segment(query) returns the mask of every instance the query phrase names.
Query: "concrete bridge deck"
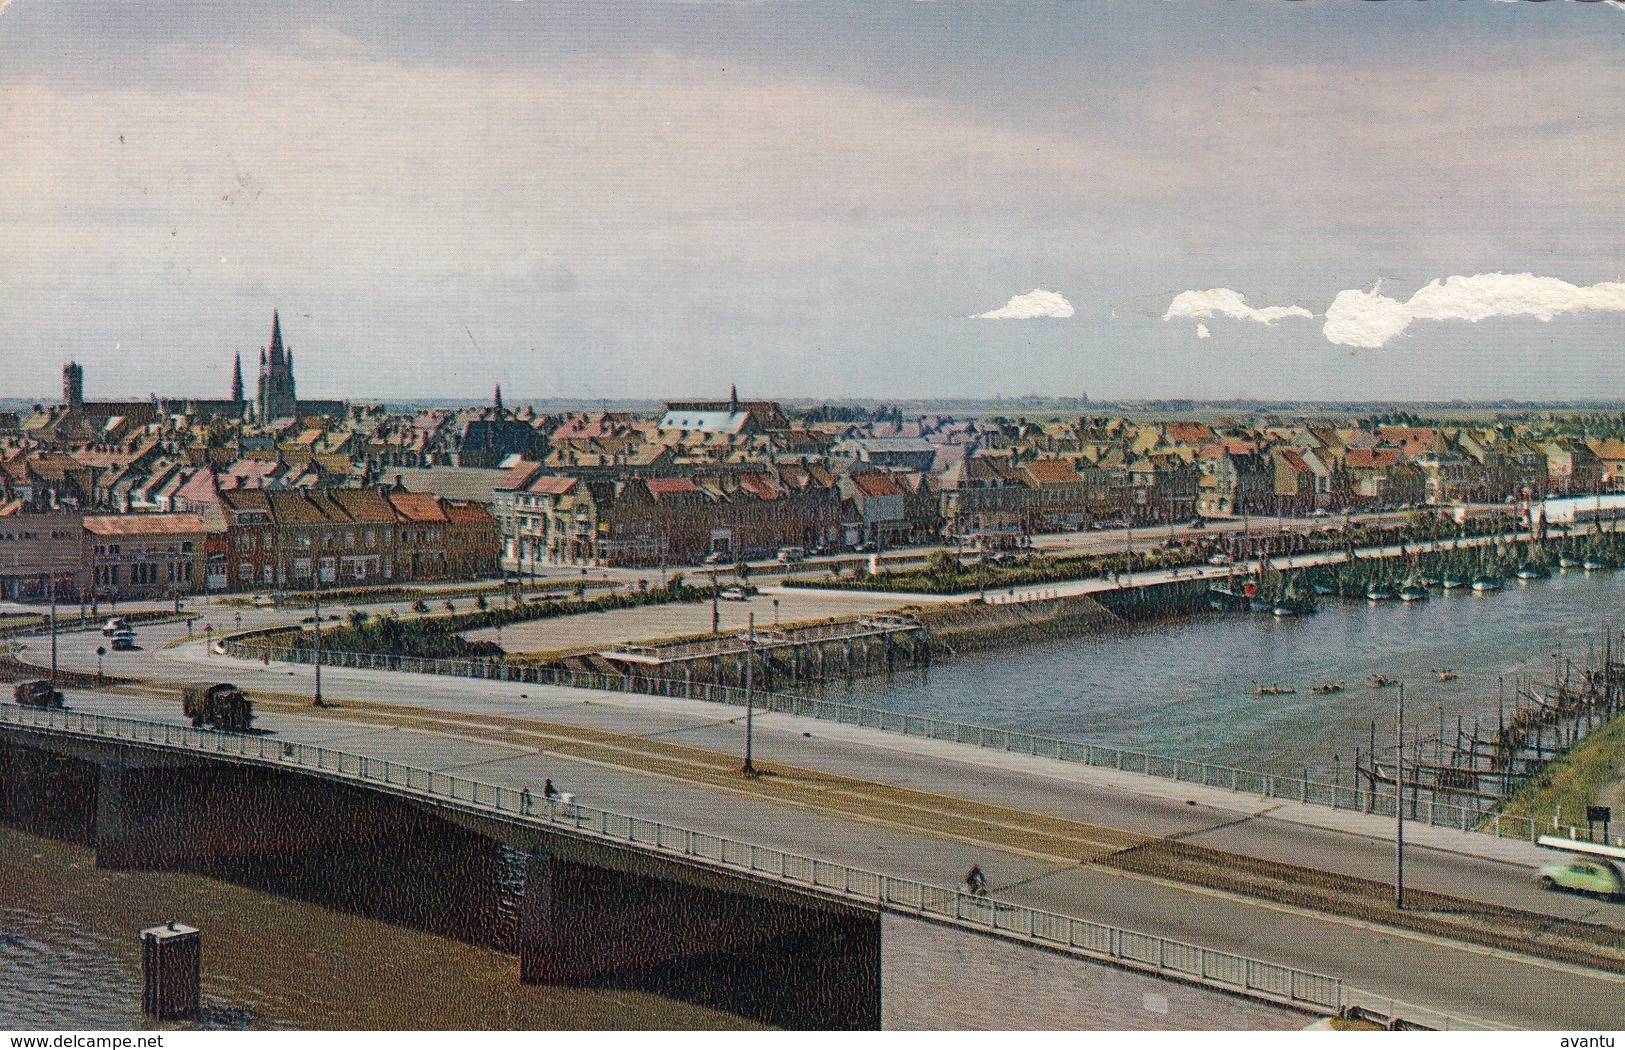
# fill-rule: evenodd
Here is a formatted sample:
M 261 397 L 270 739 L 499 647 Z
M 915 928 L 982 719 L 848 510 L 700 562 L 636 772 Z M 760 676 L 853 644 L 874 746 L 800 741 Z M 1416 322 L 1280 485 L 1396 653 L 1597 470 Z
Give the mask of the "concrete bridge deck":
M 559 741 L 531 741 L 504 720 L 454 720 L 430 730 L 380 709 L 357 709 L 345 719 L 270 712 L 262 718 L 274 742 L 296 741 L 504 786 L 514 798 L 549 777 L 589 805 L 726 838 L 748 837 L 768 847 L 936 886 L 952 885 L 970 863 L 980 863 L 992 878 L 996 895 L 1012 904 L 1137 930 L 1337 976 L 1374 998 L 1392 998 L 1495 1024 L 1529 1027 L 1618 1023 L 1620 978 L 1273 906 L 1259 902 L 1146 880 L 1024 847 L 990 824 L 920 828 L 918 817 L 869 799 L 870 813 L 854 812 L 865 800 L 836 797 L 828 806 L 763 797 L 744 781 L 705 782 L 704 770 L 640 772 Z M 1142 819 L 1146 832 L 1181 833 L 1197 841 L 1224 842 L 1239 835 L 1230 813 L 1170 802 Z M 160 705 L 139 699 L 75 695 L 71 702 L 86 710 L 153 718 Z M 1447 883 L 1460 874 L 1464 858 L 1420 850 L 1411 858 L 1421 880 Z M 1300 850 L 1298 830 L 1262 818 L 1252 834 Z M 1112 835 L 1103 834 L 1097 850 L 1113 848 Z M 1491 876 L 1501 866 L 1477 862 Z
M 1356 989 L 1491 1023 L 1540 1028 L 1625 1022 L 1618 977 L 1131 876 L 1088 863 L 1088 843 L 1042 840 L 1033 818 L 1046 817 L 1100 829 L 1097 852 L 1123 836 L 1178 836 L 1198 844 L 1380 880 L 1391 870 L 1387 821 L 1207 788 L 777 715 L 757 716 L 756 755 L 785 774 L 749 783 L 731 775 L 742 740 L 739 709 L 671 699 L 326 668 L 323 691 L 346 706 L 326 713 L 263 708 L 263 723 L 281 736 L 533 791 L 547 777 L 593 806 L 937 885 L 952 885 L 973 862 L 987 870 L 999 895 L 1011 902 L 1337 976 Z M 1625 927 L 1625 907 L 1539 892 L 1528 869 L 1540 853 L 1515 842 L 1416 826 L 1407 865 L 1414 886 Z M 127 665 L 161 680 L 233 680 L 253 691 L 288 694 L 310 689 L 311 668 L 261 665 L 204 655 L 200 644 L 157 651 L 164 629 L 142 631 L 148 650 Z M 180 720 L 178 702 L 76 693 L 74 706 L 147 719 Z M 64 638 L 63 664 L 94 670 L 97 635 Z M 923 792 L 938 800 L 926 808 L 886 791 Z M 1016 817 L 1003 828 L 978 806 L 995 806 Z M 659 751 L 660 745 L 683 745 L 684 755 Z

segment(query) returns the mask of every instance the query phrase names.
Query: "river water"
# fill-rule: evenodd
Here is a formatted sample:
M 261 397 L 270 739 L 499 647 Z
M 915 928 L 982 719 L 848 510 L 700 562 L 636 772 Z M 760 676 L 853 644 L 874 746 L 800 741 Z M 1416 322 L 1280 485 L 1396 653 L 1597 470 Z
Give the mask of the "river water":
M 1370 689 L 1366 677 L 1381 673 L 1405 682 L 1407 722 L 1437 736 L 1441 708 L 1452 738 L 1458 714 L 1470 728 L 1475 717 L 1493 731 L 1502 679 L 1508 697 L 1518 675 L 1549 683 L 1558 649 L 1579 669 L 1592 643 L 1600 654 L 1604 625 L 1625 629 L 1625 573 L 1567 572 L 1542 581 L 1510 582 L 1503 592 L 1480 595 L 1466 591 L 1438 592 L 1424 603 L 1323 601 L 1316 615 L 1279 622 L 1267 614 L 1231 614 L 1136 629 L 1128 633 L 1048 641 L 955 657 L 923 671 L 857 682 L 846 691 L 828 690 L 862 704 L 1280 773 L 1342 771 L 1345 784 L 1356 747 L 1366 748 L 1373 717 L 1377 722 L 1380 747 L 1391 741 L 1396 689 Z M 1294 695 L 1257 695 L 1259 684 L 1295 688 Z M 1318 695 L 1312 688 L 1323 682 L 1344 682 L 1344 692 Z M 1452 669 L 1461 677 L 1442 683 L 1434 671 Z
M 203 1027 L 266 1029 L 669 1029 L 754 1027 L 734 1016 L 640 991 L 520 986 L 517 958 L 196 875 L 98 870 L 90 848 L 0 827 L 0 1030 L 98 1030 L 155 1027 L 141 1016 L 138 929 L 173 919 L 203 930 Z

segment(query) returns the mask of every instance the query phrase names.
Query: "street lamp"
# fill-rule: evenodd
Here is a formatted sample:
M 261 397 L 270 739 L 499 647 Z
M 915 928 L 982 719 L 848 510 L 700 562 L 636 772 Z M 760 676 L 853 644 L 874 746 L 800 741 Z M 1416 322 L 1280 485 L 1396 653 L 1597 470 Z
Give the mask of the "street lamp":
M 754 767 L 752 754 L 753 736 L 752 714 L 753 710 L 752 685 L 752 672 L 755 643 L 754 630 L 754 613 L 748 616 L 748 627 L 744 676 L 744 699 L 746 708 L 745 725 L 746 729 L 744 761 L 741 772 L 748 777 L 756 776 L 757 772 Z
M 326 706 L 323 699 L 321 689 L 322 646 L 320 594 L 321 582 L 321 571 L 319 555 L 314 561 L 315 578 L 314 599 L 314 687 L 313 706 L 320 708 Z
M 1404 815 L 1403 744 L 1404 684 L 1400 683 L 1397 690 L 1396 715 L 1396 746 L 1395 769 L 1396 793 L 1395 863 L 1394 899 L 1396 910 L 1404 910 Z

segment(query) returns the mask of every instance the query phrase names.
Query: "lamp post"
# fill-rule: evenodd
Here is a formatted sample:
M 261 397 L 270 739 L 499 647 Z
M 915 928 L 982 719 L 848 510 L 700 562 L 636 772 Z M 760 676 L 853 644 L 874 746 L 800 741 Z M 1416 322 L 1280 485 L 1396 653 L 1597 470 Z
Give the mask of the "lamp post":
M 322 646 L 320 597 L 321 577 L 320 556 L 314 559 L 315 580 L 314 599 L 314 685 L 313 706 L 320 708 L 326 706 L 322 697 L 321 684 Z
M 741 773 L 749 778 L 756 775 L 752 757 L 753 736 L 753 724 L 752 671 L 755 642 L 754 633 L 754 614 L 750 613 L 748 619 L 748 626 L 744 675 L 744 697 L 746 709 L 745 724 L 746 731 L 744 761 Z
M 50 681 L 54 686 L 57 676 L 57 650 L 58 646 L 56 597 L 55 590 L 55 578 L 54 573 L 49 580 L 49 590 L 51 606 L 50 617 L 51 639 L 51 650 Z
M 1403 740 L 1404 684 L 1400 683 L 1397 690 L 1396 713 L 1396 745 L 1395 768 L 1396 794 L 1395 862 L 1394 898 L 1396 910 L 1404 910 L 1404 819 Z

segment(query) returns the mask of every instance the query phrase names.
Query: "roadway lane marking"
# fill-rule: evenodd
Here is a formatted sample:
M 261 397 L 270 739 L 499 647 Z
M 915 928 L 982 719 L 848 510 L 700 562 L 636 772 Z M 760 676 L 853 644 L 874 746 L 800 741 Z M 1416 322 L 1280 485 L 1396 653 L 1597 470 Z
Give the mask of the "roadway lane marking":
M 1487 956 L 1581 977 L 1625 985 L 1625 975 L 1463 941 L 1459 941 L 1406 929 L 1267 900 L 1230 892 L 1122 870 L 1090 862 L 1085 865 L 1093 870 L 1174 890 L 1205 895 L 1214 898 L 1300 917 L 1315 919 L 1437 947 Z

